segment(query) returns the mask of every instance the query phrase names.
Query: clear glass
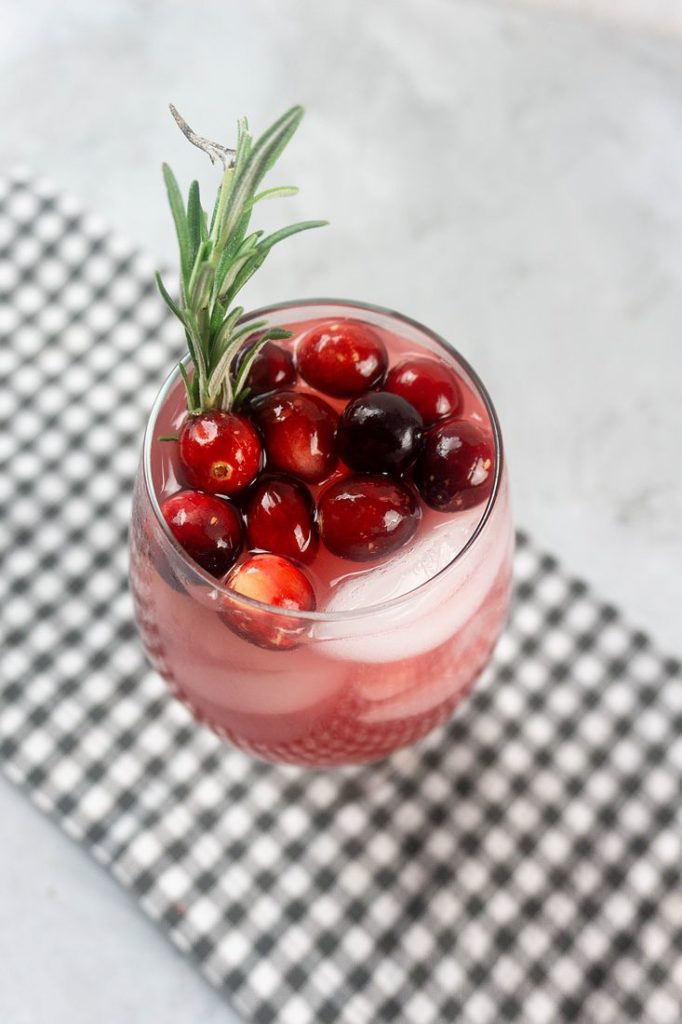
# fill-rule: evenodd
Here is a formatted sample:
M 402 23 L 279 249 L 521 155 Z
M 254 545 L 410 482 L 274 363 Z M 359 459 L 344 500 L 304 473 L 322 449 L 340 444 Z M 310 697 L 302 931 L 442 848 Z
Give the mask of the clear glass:
M 469 692 L 487 663 L 505 623 L 510 596 L 513 535 L 506 469 L 498 420 L 487 392 L 467 362 L 440 337 L 414 321 L 382 308 L 333 300 L 309 300 L 253 311 L 248 318 L 266 317 L 271 324 L 292 327 L 315 319 L 352 317 L 396 334 L 406 345 L 436 353 L 454 366 L 488 415 L 496 449 L 496 470 L 492 491 L 461 543 L 453 544 L 450 561 L 434 575 L 395 598 L 387 584 L 385 600 L 344 611 L 304 613 L 276 609 L 234 594 L 197 566 L 176 543 L 161 516 L 159 498 L 169 488 L 168 461 L 157 438 L 175 430 L 182 412 L 181 383 L 176 369 L 162 387 L 149 418 L 135 487 L 132 518 L 130 575 L 139 632 L 151 663 L 197 719 L 237 746 L 268 760 L 322 767 L 377 760 L 416 741 L 446 720 Z M 266 650 L 251 644 L 229 627 L 241 617 L 259 618 L 297 637 L 297 647 L 287 650 Z M 392 559 L 393 578 L 402 571 L 400 551 Z

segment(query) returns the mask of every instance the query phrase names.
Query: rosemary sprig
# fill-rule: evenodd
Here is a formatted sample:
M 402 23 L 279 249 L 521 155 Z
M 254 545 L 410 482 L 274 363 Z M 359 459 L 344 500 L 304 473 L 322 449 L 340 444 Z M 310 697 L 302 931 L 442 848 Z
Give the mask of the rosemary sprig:
M 255 142 L 243 117 L 238 121 L 236 146 L 233 150 L 195 134 L 171 104 L 171 112 L 186 138 L 208 154 L 212 163 L 218 158 L 224 168 L 210 220 L 201 203 L 198 181 L 191 182 L 186 204 L 172 170 L 164 163 L 163 174 L 178 241 L 180 261 L 180 284 L 178 300 L 173 299 L 157 271 L 156 281 L 163 300 L 183 325 L 193 370 L 191 374 L 180 364 L 190 415 L 213 409 L 229 410 L 244 397 L 248 370 L 265 341 L 289 337 L 291 332 L 268 327 L 266 320 L 239 325 L 245 309 L 234 305 L 236 297 L 276 244 L 295 234 L 328 223 L 320 220 L 294 223 L 266 236 L 259 230 L 248 233 L 253 207 L 262 200 L 295 195 L 298 191 L 293 185 L 257 190 L 300 124 L 304 110 L 297 106 L 286 112 Z M 233 370 L 236 355 L 256 331 L 260 336 L 235 377 Z

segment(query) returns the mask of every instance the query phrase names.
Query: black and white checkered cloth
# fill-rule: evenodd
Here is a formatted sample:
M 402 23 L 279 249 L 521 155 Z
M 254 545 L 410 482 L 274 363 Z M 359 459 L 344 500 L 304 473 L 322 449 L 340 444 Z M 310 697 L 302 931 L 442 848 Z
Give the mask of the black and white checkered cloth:
M 645 638 L 522 537 L 516 563 L 517 599 L 511 624 L 484 679 L 450 725 L 379 766 L 325 773 L 264 765 L 228 747 L 192 720 L 145 663 L 134 630 L 126 584 L 126 535 L 131 487 L 146 413 L 182 341 L 154 292 L 151 264 L 46 183 L 18 175 L 0 184 L 0 314 L 2 391 L 0 440 L 3 561 L 0 590 L 3 623 L 0 746 L 4 772 L 119 879 L 246 1020 L 267 1024 L 512 1024 L 680 1024 L 682 1011 L 682 679 L 679 663 L 661 657 Z

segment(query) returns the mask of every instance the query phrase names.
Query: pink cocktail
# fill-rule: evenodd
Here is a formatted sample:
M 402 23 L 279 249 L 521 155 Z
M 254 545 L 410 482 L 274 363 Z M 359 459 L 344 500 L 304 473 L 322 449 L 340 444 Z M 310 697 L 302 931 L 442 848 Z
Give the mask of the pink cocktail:
M 316 611 L 298 611 L 260 603 L 231 589 L 199 566 L 176 541 L 161 513 L 161 504 L 183 486 L 176 445 L 158 440 L 177 431 L 186 413 L 185 396 L 177 370 L 161 390 L 149 419 L 135 491 L 131 540 L 131 579 L 139 630 L 151 662 L 197 719 L 237 746 L 270 760 L 322 767 L 375 760 L 419 739 L 446 719 L 467 694 L 489 660 L 505 621 L 509 601 L 513 539 L 506 470 L 498 421 L 488 395 L 469 365 L 439 337 L 411 320 L 378 308 L 338 302 L 290 303 L 251 314 L 294 333 L 280 347 L 295 350 L 299 338 L 319 323 L 353 320 L 368 325 L 381 336 L 393 367 L 408 356 L 429 356 L 446 363 L 457 373 L 462 400 L 457 419 L 470 422 L 490 436 L 495 458 L 485 500 L 457 512 L 434 511 L 420 499 L 417 531 L 397 552 L 370 561 L 353 562 L 332 553 L 323 543 L 306 571 L 316 594 Z M 346 472 L 342 465 L 329 478 L 308 486 L 315 501 Z M 347 401 L 326 395 L 325 400 L 341 413 Z M 314 393 L 301 379 L 295 390 Z M 287 642 L 258 642 L 283 636 Z

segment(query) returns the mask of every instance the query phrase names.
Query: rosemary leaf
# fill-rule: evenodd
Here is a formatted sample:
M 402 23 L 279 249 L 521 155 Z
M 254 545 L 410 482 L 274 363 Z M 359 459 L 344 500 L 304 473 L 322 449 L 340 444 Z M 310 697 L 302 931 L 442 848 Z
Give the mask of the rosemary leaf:
M 243 402 L 249 391 L 245 386 L 250 370 L 256 358 L 266 343 L 271 340 L 284 340 L 290 338 L 293 332 L 280 328 L 267 328 L 262 334 L 244 360 L 237 375 L 233 388 L 234 402 L 239 403 Z M 247 325 L 253 330 L 258 328 L 259 324 Z
M 191 268 L 189 261 L 189 239 L 187 221 L 184 205 L 177 181 L 169 165 L 164 162 L 162 169 L 167 191 L 168 199 L 175 225 L 179 248 L 182 280 L 183 284 L 186 288 Z
M 213 266 L 209 262 L 205 262 L 199 265 L 191 297 L 192 312 L 199 313 L 199 311 L 208 309 L 215 273 Z
M 247 254 L 229 262 L 225 270 L 224 275 L 219 287 L 218 298 L 224 303 L 234 283 L 234 282 L 242 268 L 252 259 L 252 254 Z M 231 303 L 232 297 L 231 295 L 227 305 Z
M 226 208 L 223 220 L 219 225 L 218 237 L 221 242 L 228 237 L 243 215 L 245 206 L 267 172 L 290 140 L 297 128 L 303 115 L 302 107 L 294 107 L 280 118 L 258 141 L 251 152 L 242 172 L 235 180 Z
M 263 263 L 269 252 L 274 245 L 291 236 L 306 230 L 327 225 L 328 221 L 309 221 L 299 223 L 283 228 L 260 241 L 254 255 L 249 262 L 244 265 L 235 276 L 230 292 L 223 291 L 222 296 L 229 304 Z
M 195 403 L 195 400 L 192 381 L 190 379 L 183 363 L 182 362 L 177 365 L 183 381 L 186 391 L 188 411 L 191 413 L 197 412 L 198 408 Z
M 268 129 L 260 137 L 254 149 L 262 148 L 267 151 L 267 159 L 264 164 L 261 179 L 271 168 L 277 160 L 299 126 L 304 115 L 304 109 L 300 106 L 294 106 L 287 111 Z
M 195 368 L 194 380 L 197 386 L 200 408 L 203 408 L 207 376 L 207 362 L 205 353 L 203 349 L 202 339 L 197 316 L 189 309 L 186 313 L 186 338 L 190 355 Z
M 198 253 L 205 236 L 202 237 L 203 211 L 201 205 L 199 184 L 195 179 L 190 185 L 187 208 L 187 221 L 189 252 L 188 256 L 190 265 L 193 268 Z
M 225 301 L 230 304 L 252 276 L 260 267 L 265 260 L 267 255 L 267 251 L 262 253 L 256 253 L 241 269 L 237 275 L 231 289 L 225 296 Z
M 263 235 L 263 231 L 258 231 L 242 240 L 234 239 L 221 256 L 216 270 L 215 287 L 215 294 L 219 297 L 223 295 L 229 286 L 225 286 L 226 275 L 230 272 L 236 258 L 248 257 L 251 252 L 255 251 L 256 244 Z M 237 270 L 233 271 L 232 280 L 236 275 Z
M 240 174 L 244 166 L 250 155 L 252 147 L 252 140 L 248 130 L 248 121 L 246 117 L 240 117 L 237 122 L 237 145 L 236 147 L 237 155 L 235 163 L 235 175 Z
M 232 362 L 239 348 L 229 344 L 214 369 L 208 383 L 208 394 L 209 402 L 213 403 L 218 395 L 222 386 L 228 377 Z
M 304 231 L 328 225 L 328 221 L 322 220 L 309 221 L 299 222 L 282 228 L 268 236 L 265 237 L 259 242 L 258 249 L 268 251 L 276 244 L 291 236 Z
M 282 328 L 275 327 L 271 328 L 268 328 L 264 335 L 265 340 L 287 340 L 293 336 L 293 332 Z
M 165 303 L 178 319 L 180 319 L 184 324 L 184 314 L 172 298 L 166 288 L 159 272 L 157 271 L 154 276 L 159 291 Z
M 213 305 L 209 327 L 210 335 L 209 352 L 213 354 L 215 347 L 215 343 L 217 335 L 225 319 L 227 308 L 217 297 L 213 301 Z
M 232 331 L 235 325 L 244 313 L 244 307 L 237 306 L 226 316 L 215 337 L 212 352 L 213 361 L 221 356 L 224 349 L 229 342 Z
M 251 208 L 258 202 L 269 199 L 289 197 L 297 195 L 300 190 L 294 186 L 280 186 L 264 190 L 253 197 L 247 205 L 247 208 Z
M 268 339 L 264 334 L 255 344 L 252 349 L 245 358 L 238 372 L 233 388 L 235 401 L 239 401 L 242 394 L 245 389 L 244 386 L 252 366 L 256 358 L 266 343 Z
M 240 325 L 245 309 L 233 304 L 236 296 L 264 261 L 272 247 L 292 235 L 326 223 L 322 221 L 307 221 L 289 225 L 265 237 L 262 230 L 248 232 L 254 205 L 266 199 L 296 195 L 295 186 L 279 186 L 258 191 L 262 179 L 275 162 L 299 126 L 304 111 L 293 106 L 254 142 L 245 117 L 238 121 L 235 151 L 197 136 L 183 121 L 181 127 L 193 143 L 206 151 L 213 160 L 217 151 L 230 155 L 231 162 L 223 172 L 210 218 L 202 206 L 198 182 L 190 183 L 186 208 L 173 172 L 164 164 L 163 173 L 179 245 L 181 273 L 180 300 L 173 300 L 158 273 L 156 279 L 162 298 L 184 327 L 189 355 L 193 368 L 191 377 L 184 364 L 181 368 L 190 414 L 213 408 L 229 409 L 238 398 L 243 399 L 248 371 L 262 345 L 269 340 L 280 340 L 290 336 L 283 328 L 268 328 L 265 319 Z M 234 359 L 258 330 L 263 332 L 241 365 L 236 382 L 233 378 Z
M 259 320 L 257 321 L 250 321 L 237 330 L 232 333 L 230 340 L 230 345 L 233 346 L 236 342 L 249 337 L 268 325 L 266 320 Z M 237 348 L 241 347 L 239 344 Z

